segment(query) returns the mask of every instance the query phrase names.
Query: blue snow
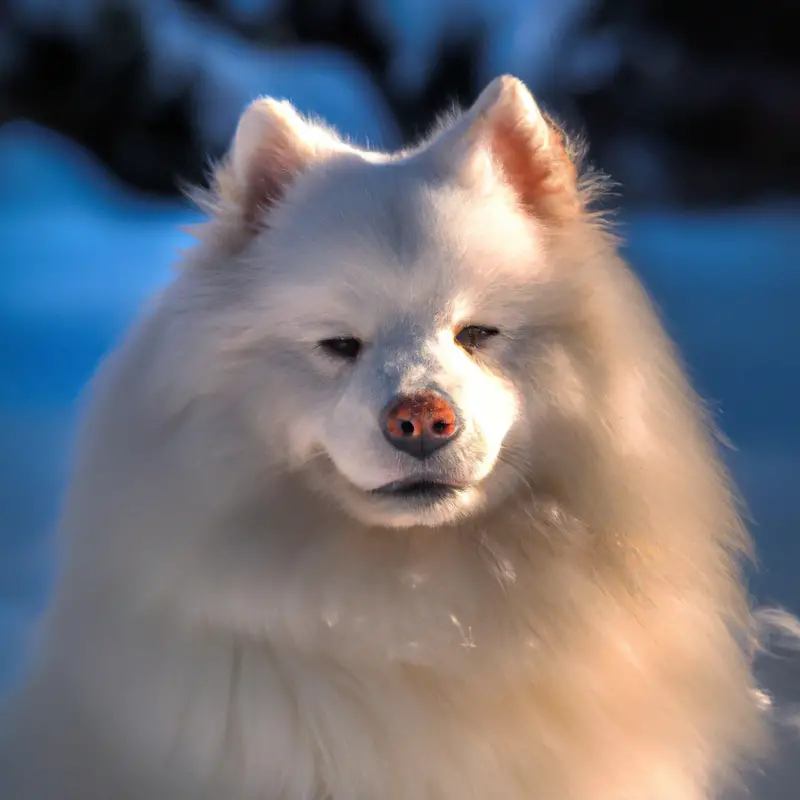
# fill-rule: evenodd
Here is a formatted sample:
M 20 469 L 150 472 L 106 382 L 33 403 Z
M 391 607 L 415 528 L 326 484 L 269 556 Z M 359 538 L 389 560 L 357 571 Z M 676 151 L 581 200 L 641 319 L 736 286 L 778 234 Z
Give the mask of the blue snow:
M 155 91 L 165 91 L 191 76 L 195 89 L 195 123 L 208 151 L 216 151 L 225 145 L 243 107 L 260 94 L 288 99 L 303 113 L 321 117 L 349 138 L 390 148 L 400 144 L 398 128 L 387 103 L 365 67 L 353 56 L 341 49 L 324 45 L 267 49 L 243 39 L 198 10 L 176 0 L 141 0 L 137 5 L 146 39 Z
M 0 128 L 0 365 L 0 584 L 0 688 L 15 675 L 31 621 L 45 602 L 50 581 L 52 524 L 67 465 L 69 442 L 79 393 L 103 354 L 113 345 L 150 293 L 169 279 L 176 253 L 192 241 L 178 228 L 199 218 L 184 205 L 148 202 L 125 191 L 82 151 L 50 132 L 19 122 Z

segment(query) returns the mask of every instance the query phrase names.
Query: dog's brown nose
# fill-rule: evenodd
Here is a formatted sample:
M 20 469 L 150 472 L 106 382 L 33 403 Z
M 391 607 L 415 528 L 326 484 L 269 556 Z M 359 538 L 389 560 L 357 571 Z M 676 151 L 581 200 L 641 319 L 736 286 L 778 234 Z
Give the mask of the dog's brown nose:
M 441 391 L 427 390 L 418 393 L 396 396 L 384 409 L 382 417 L 382 426 L 385 437 L 397 449 L 419 459 L 424 459 L 451 441 L 459 430 L 458 414 L 452 401 Z

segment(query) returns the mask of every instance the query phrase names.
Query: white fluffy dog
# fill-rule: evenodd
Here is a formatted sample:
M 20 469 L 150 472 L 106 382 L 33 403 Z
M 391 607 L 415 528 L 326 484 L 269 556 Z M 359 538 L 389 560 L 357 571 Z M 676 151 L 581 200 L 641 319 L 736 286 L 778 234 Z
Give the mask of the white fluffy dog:
M 467 112 L 448 120 L 420 147 L 391 155 L 357 149 L 280 101 L 258 100 L 244 112 L 229 155 L 203 201 L 211 216 L 178 276 L 98 374 L 61 523 L 66 559 L 29 679 L 11 703 L 0 768 L 3 800 L 693 800 L 715 796 L 766 741 L 751 668 L 751 618 L 740 564 L 751 548 L 706 421 L 645 295 L 616 252 L 616 242 L 588 205 L 598 184 L 580 177 L 570 146 L 518 80 L 496 79 Z

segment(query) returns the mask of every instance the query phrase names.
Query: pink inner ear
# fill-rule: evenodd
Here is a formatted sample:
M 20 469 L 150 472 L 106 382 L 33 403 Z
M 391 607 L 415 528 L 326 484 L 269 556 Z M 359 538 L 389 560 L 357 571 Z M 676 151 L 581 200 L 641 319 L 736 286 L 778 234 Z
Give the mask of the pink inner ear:
M 525 126 L 508 120 L 498 120 L 493 125 L 491 141 L 492 150 L 503 171 L 506 178 L 526 208 L 547 217 L 563 218 L 574 214 L 578 207 L 578 197 L 576 187 L 576 170 L 568 155 L 560 131 L 548 125 L 550 140 L 548 147 L 537 143 Z
M 265 211 L 275 204 L 279 202 L 297 175 L 307 167 L 310 156 L 298 142 L 289 140 L 285 135 L 277 135 L 255 154 L 249 167 L 250 172 L 245 192 L 243 218 L 245 225 L 250 228 L 257 228 L 262 224 Z
M 274 175 L 268 172 L 263 172 L 253 177 L 252 181 L 248 188 L 244 208 L 243 221 L 247 227 L 254 228 L 258 226 L 264 211 L 279 200 L 284 188 L 276 179 Z

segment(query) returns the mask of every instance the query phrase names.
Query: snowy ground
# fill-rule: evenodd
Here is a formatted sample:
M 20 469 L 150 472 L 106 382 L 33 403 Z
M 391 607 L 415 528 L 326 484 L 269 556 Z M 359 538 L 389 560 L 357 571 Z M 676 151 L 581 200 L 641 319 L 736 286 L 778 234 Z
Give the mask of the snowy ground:
M 0 687 L 17 675 L 29 625 L 47 597 L 52 560 L 50 528 L 63 479 L 78 394 L 102 354 L 107 351 L 154 287 L 167 280 L 177 251 L 189 242 L 177 227 L 195 220 L 194 212 L 181 205 L 154 204 L 127 194 L 84 154 L 43 130 L 17 124 L 0 130 L 0 443 Z M 628 217 L 623 223 L 630 258 L 657 299 L 670 330 L 682 348 L 696 383 L 717 410 L 722 427 L 737 447 L 730 460 L 752 513 L 763 569 L 755 585 L 759 596 L 800 610 L 800 418 L 796 405 L 800 390 L 800 209 L 771 209 L 702 215 L 656 214 Z M 759 795 L 766 800 L 790 800 L 800 782 L 796 758 L 789 767 L 795 773 Z

